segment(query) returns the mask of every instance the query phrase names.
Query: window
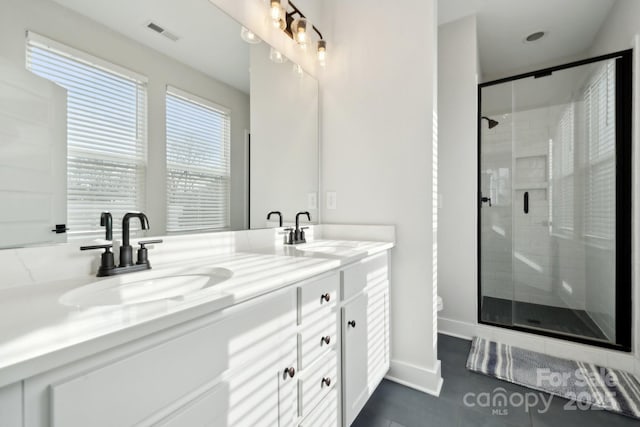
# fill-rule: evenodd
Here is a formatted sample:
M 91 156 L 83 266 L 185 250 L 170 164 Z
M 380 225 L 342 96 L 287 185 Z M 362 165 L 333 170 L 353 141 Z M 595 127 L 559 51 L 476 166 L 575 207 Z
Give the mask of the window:
M 99 224 L 100 212 L 110 210 L 116 219 L 128 211 L 144 210 L 145 204 L 146 149 L 146 79 L 120 67 L 40 36 L 29 31 L 27 35 L 27 69 L 58 84 L 67 90 L 67 200 L 69 238 L 84 238 L 97 237 L 103 233 Z
M 571 236 L 574 229 L 574 161 L 575 129 L 575 103 L 570 103 L 563 112 L 555 130 L 554 136 L 550 142 L 549 158 L 550 168 L 550 184 L 551 202 L 550 207 L 552 222 L 552 231 L 556 234 Z
M 600 66 L 585 90 L 586 145 L 585 160 L 585 210 L 584 233 L 586 237 L 608 240 L 613 242 L 615 234 L 615 199 L 616 189 L 615 166 L 616 120 L 615 101 L 616 96 L 615 85 L 615 60 L 610 60 Z
M 229 229 L 230 220 L 230 110 L 174 88 L 168 87 L 166 98 L 167 174 L 167 203 L 168 207 L 167 228 L 168 232 Z

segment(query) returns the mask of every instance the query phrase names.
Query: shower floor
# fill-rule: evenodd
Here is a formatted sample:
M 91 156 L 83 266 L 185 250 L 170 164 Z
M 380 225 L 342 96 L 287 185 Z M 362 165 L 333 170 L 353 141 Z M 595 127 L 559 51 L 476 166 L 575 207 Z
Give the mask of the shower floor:
M 532 328 L 600 340 L 609 341 L 599 328 L 587 314 L 584 310 L 577 310 L 561 307 L 556 307 L 484 296 L 483 299 L 481 317 L 483 321 L 511 326 L 519 326 Z

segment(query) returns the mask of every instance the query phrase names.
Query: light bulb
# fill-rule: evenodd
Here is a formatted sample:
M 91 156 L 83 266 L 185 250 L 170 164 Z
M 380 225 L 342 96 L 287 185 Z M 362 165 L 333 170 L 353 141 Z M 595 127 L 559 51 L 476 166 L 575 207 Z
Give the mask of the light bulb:
M 317 55 L 320 66 L 324 67 L 326 64 L 326 41 L 324 40 L 320 40 L 318 41 L 317 50 Z
M 257 44 L 261 42 L 261 39 L 254 33 L 245 27 L 243 26 L 241 29 L 241 38 L 246 42 L 252 44 Z
M 270 14 L 271 20 L 273 27 L 283 29 L 287 26 L 284 18 L 285 11 L 281 4 L 281 0 L 270 0 Z
M 287 61 L 287 59 L 281 52 L 277 50 L 272 47 L 270 51 L 270 56 L 269 56 L 271 61 L 278 64 L 281 64 Z
M 311 22 L 307 19 L 302 17 L 295 20 L 292 25 L 292 31 L 294 39 L 304 50 L 307 46 L 309 37 L 308 33 L 312 26 Z

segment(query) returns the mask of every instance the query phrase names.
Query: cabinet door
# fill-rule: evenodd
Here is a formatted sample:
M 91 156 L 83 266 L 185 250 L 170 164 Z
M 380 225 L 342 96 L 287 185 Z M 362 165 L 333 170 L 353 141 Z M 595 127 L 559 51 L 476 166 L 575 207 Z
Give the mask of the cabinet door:
M 294 425 L 295 421 L 296 387 L 296 379 L 283 376 L 284 369 L 273 367 L 266 369 L 258 368 L 253 370 L 249 367 L 246 372 L 239 373 L 219 383 L 203 394 L 154 426 L 163 427 L 203 426 L 212 427 L 248 427 L 258 425 L 268 427 L 289 427 Z M 260 361 L 255 364 L 260 366 Z
M 16 383 L 11 385 L 0 388 L 0 426 L 5 427 L 18 427 L 23 425 L 22 418 L 22 390 L 21 383 Z
M 374 390 L 386 374 L 389 368 L 389 337 L 388 286 L 382 286 L 368 291 L 367 312 L 367 323 L 366 327 L 367 343 L 367 380 L 370 391 Z
M 350 425 L 364 405 L 369 397 L 368 382 L 368 353 L 367 330 L 367 295 L 363 293 L 342 307 L 343 362 L 342 367 L 343 397 L 343 408 L 345 425 Z

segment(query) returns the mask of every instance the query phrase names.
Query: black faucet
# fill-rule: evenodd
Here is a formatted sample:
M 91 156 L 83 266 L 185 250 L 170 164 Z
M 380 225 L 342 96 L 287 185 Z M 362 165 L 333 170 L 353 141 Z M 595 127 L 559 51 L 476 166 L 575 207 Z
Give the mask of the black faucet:
M 130 244 L 130 228 L 129 224 L 131 218 L 139 218 L 142 230 L 147 230 L 149 227 L 148 219 L 144 213 L 140 212 L 128 212 L 123 216 L 122 225 L 122 245 L 120 249 L 120 263 L 119 267 L 128 267 L 133 265 L 132 248 Z
M 147 244 L 162 243 L 160 239 L 156 240 L 140 241 L 138 243 L 140 247 L 137 252 L 137 263 L 133 264 L 132 248 L 130 244 L 130 230 L 129 223 L 131 218 L 139 218 L 143 230 L 147 230 L 149 227 L 148 219 L 144 213 L 138 212 L 129 212 L 124 215 L 122 223 L 123 243 L 120 249 L 120 264 L 116 267 L 112 251 L 111 253 L 112 244 L 86 246 L 80 247 L 81 250 L 103 249 L 106 251 L 102 254 L 101 263 L 97 275 L 98 277 L 109 276 L 130 272 L 145 270 L 151 268 L 148 258 Z M 101 225 L 107 227 L 107 240 L 111 240 L 112 236 L 112 216 L 107 212 L 103 212 L 101 216 Z
M 105 240 L 112 241 L 113 239 L 113 223 L 112 216 L 110 212 L 103 212 L 101 213 L 100 224 L 101 226 L 105 227 Z
M 308 211 L 303 212 L 298 212 L 295 217 L 295 230 L 291 229 L 287 229 L 289 232 L 289 237 L 286 243 L 289 244 L 293 244 L 306 243 L 306 238 L 304 230 L 309 227 L 299 227 L 299 217 L 302 215 L 306 215 L 307 219 L 311 222 L 311 217 Z
M 267 216 L 267 220 L 270 220 L 270 217 L 273 215 L 278 215 L 279 219 L 279 227 L 282 227 L 283 225 L 283 220 L 282 213 L 279 211 L 270 211 Z

